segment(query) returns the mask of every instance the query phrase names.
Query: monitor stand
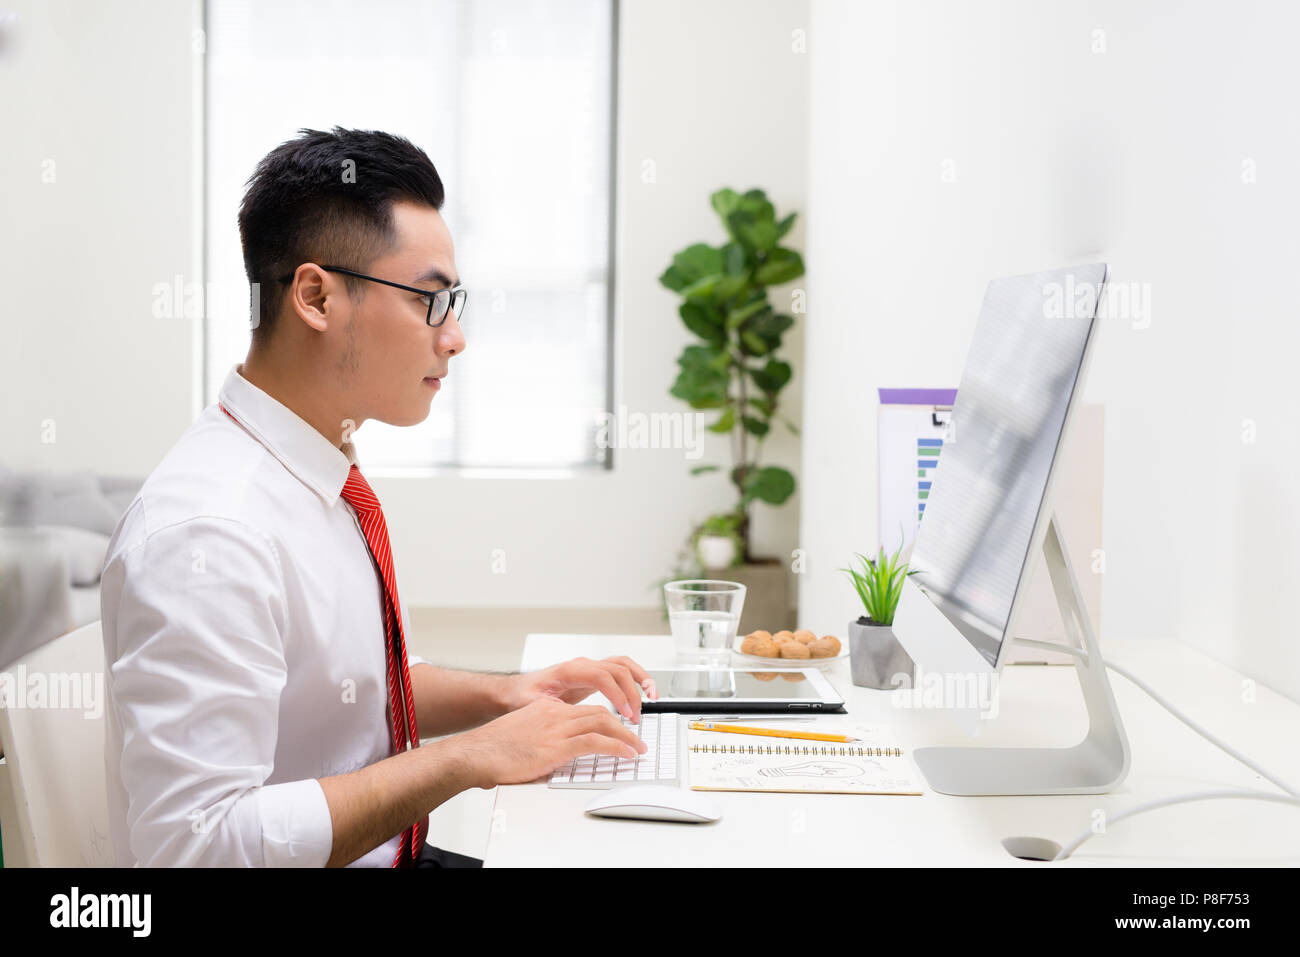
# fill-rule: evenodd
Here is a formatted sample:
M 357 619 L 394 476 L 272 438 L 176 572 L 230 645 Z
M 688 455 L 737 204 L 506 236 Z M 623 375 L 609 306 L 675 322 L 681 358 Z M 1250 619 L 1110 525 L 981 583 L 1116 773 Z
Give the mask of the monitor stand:
M 917 765 L 935 792 L 956 795 L 1006 795 L 1106 793 L 1121 784 L 1130 766 L 1130 750 L 1093 629 L 1063 545 L 1061 533 L 1054 514 L 1043 541 L 1043 551 L 1067 636 L 1076 647 L 1019 638 L 1021 644 L 1073 655 L 1090 725 L 1084 740 L 1071 747 L 1035 748 L 962 747 L 932 747 L 915 750 Z

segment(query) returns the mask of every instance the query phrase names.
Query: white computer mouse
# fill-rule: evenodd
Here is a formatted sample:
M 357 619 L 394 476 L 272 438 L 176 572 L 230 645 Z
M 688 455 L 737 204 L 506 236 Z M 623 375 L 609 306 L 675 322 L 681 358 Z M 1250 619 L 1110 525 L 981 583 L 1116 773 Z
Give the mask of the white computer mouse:
M 715 801 L 700 793 L 677 787 L 659 784 L 634 784 L 615 788 L 602 792 L 586 805 L 585 812 L 596 816 L 693 823 L 708 823 L 720 820 L 721 812 Z

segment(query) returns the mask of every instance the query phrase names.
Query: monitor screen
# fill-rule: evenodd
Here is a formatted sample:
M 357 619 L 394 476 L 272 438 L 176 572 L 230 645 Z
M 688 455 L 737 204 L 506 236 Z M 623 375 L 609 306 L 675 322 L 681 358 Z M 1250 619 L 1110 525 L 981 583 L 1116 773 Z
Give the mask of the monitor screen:
M 996 280 L 989 284 L 960 381 L 948 435 L 937 453 L 938 462 L 910 561 L 915 583 L 992 666 L 996 664 L 1023 571 L 1072 395 L 1075 390 L 1105 276 L 1104 263 Z

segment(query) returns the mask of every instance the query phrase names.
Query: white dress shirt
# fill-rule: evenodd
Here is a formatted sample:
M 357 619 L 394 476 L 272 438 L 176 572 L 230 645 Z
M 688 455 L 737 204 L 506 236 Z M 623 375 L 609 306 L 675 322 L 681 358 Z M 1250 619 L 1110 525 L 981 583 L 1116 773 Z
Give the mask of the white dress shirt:
M 349 442 L 341 451 L 304 420 L 231 369 L 219 397 L 236 422 L 215 404 L 207 408 L 152 473 L 122 519 L 109 546 L 101 589 L 108 708 L 106 749 L 111 829 L 116 861 L 121 866 L 324 866 L 332 850 L 332 822 L 319 778 L 354 771 L 389 756 L 386 656 L 380 578 L 352 509 L 339 495 L 356 457 Z M 362 866 L 391 866 L 400 842 L 399 834 L 353 863 Z

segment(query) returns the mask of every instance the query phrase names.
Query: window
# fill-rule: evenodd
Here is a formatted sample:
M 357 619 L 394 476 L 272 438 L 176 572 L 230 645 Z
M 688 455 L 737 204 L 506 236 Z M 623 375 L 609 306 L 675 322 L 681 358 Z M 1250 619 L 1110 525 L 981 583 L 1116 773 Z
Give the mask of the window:
M 249 342 L 247 285 L 238 238 L 237 213 L 245 182 L 262 156 L 302 128 L 375 128 L 405 136 L 428 153 L 448 190 L 443 213 L 453 236 L 459 273 L 469 292 L 465 355 L 455 357 L 427 421 L 409 429 L 368 421 L 353 436 L 361 462 L 370 469 L 569 468 L 609 464 L 596 439 L 600 416 L 610 408 L 612 148 L 616 8 L 612 0 L 570 0 L 543 4 L 524 0 L 371 0 L 322 2 L 209 0 L 207 11 L 207 276 L 209 291 L 204 346 L 206 398 L 212 402 L 228 370 L 243 358 Z

